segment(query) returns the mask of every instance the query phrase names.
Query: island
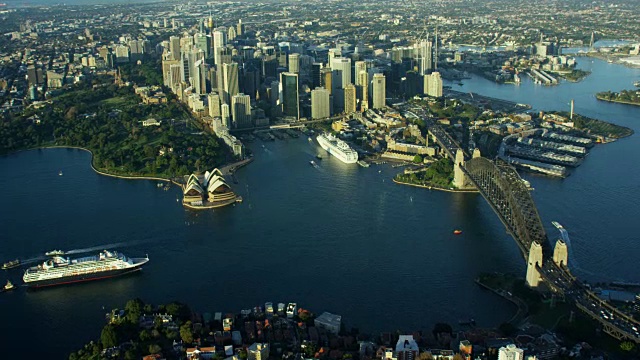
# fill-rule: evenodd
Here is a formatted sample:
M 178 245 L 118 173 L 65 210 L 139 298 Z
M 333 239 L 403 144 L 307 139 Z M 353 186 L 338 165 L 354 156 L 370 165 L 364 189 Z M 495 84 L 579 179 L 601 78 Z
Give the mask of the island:
M 623 90 L 619 92 L 605 91 L 607 92 L 600 92 L 595 95 L 598 100 L 611 102 L 631 105 L 640 106 L 640 90 Z

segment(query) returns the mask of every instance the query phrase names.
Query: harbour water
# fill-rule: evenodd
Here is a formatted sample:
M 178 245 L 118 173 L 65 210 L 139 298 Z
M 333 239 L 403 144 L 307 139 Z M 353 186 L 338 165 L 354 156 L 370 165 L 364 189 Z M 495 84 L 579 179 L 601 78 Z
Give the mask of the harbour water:
M 479 326 L 495 326 L 509 318 L 515 310 L 511 304 L 477 287 L 472 280 L 482 271 L 524 272 L 524 262 L 517 247 L 484 200 L 478 194 L 452 194 L 392 184 L 391 179 L 398 170 L 385 165 L 366 168 L 344 164 L 303 138 L 264 143 L 258 140 L 249 146 L 255 151 L 255 161 L 235 174 L 239 183 L 233 185 L 245 202 L 215 211 L 191 212 L 179 204 L 179 188 L 163 191 L 154 182 L 114 179 L 95 174 L 89 167 L 90 154 L 77 150 L 53 149 L 22 152 L 0 158 L 0 226 L 3 230 L 0 260 L 18 258 L 29 261 L 52 249 L 96 252 L 104 248 L 114 248 L 130 256 L 149 256 L 151 261 L 140 274 L 113 280 L 34 291 L 20 290 L 0 295 L 0 306 L 6 311 L 0 326 L 4 341 L 18 351 L 39 338 L 39 347 L 28 347 L 34 356 L 50 354 L 57 359 L 89 340 L 99 337 L 104 309 L 121 306 L 130 298 L 139 297 L 152 304 L 181 300 L 200 312 L 233 311 L 269 302 L 295 301 L 304 308 L 341 314 L 348 327 L 354 326 L 365 332 L 430 329 L 436 321 L 456 322 L 474 317 Z M 639 135 L 595 148 L 571 177 L 561 180 L 525 174 L 535 188 L 533 195 L 551 238 L 557 236 L 550 222 L 554 219 L 569 228 L 577 274 L 589 279 L 639 281 L 634 263 L 640 254 L 634 222 L 640 215 L 640 168 L 633 159 L 640 150 Z M 581 57 L 581 67 L 592 68 L 594 73 L 581 83 L 542 88 L 526 81 L 520 86 L 494 84 L 478 77 L 452 88 L 529 103 L 539 109 L 562 109 L 573 97 L 577 112 L 638 129 L 638 108 L 599 102 L 592 96 L 596 91 L 625 89 L 640 77 L 640 71 Z M 22 274 L 19 269 L 0 273 L 18 284 Z M 308 164 L 318 153 L 324 154 L 317 169 Z M 29 337 L 16 330 L 16 324 L 29 329 Z M 463 235 L 453 235 L 453 229 L 463 229 Z

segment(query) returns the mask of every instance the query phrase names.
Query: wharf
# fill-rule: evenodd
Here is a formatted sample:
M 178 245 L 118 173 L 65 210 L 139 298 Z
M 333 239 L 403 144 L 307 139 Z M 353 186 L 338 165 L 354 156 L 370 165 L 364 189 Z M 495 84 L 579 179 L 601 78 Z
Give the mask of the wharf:
M 532 109 L 531 105 L 518 103 L 512 101 L 490 97 L 471 92 L 470 93 L 453 90 L 446 90 L 445 95 L 458 99 L 466 103 L 469 103 L 481 107 L 488 104 L 495 110 L 510 111 L 520 111 Z

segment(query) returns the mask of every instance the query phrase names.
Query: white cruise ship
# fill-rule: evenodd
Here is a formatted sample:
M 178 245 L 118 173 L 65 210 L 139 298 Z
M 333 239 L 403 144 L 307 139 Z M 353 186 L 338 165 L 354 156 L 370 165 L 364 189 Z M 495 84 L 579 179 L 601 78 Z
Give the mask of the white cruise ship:
M 107 251 L 105 250 L 96 256 L 92 256 L 75 259 L 64 258 L 60 256 L 56 256 L 37 266 L 28 269 L 23 276 L 23 280 L 26 285 L 30 287 L 40 287 L 96 280 L 109 278 L 133 272 L 141 269 L 141 266 L 148 262 L 149 258 L 129 258 L 120 253 Z
M 349 164 L 358 162 L 358 155 L 356 151 L 349 147 L 347 143 L 337 138 L 329 133 L 325 133 L 318 135 L 316 139 L 322 148 L 343 162 Z

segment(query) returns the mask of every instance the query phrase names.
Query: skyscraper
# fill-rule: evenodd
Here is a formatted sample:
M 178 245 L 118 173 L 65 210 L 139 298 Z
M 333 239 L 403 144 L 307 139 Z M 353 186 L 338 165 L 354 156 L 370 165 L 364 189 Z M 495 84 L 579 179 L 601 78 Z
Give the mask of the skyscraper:
M 321 70 L 324 64 L 320 63 L 313 63 L 311 66 L 311 83 L 313 88 L 315 88 L 320 87 L 322 82 L 321 79 Z
M 443 93 L 443 82 L 439 72 L 434 72 L 428 75 L 424 75 L 424 94 L 433 97 L 442 97 Z
M 223 94 L 223 102 L 228 104 L 231 98 L 239 92 L 238 75 L 238 63 L 231 63 L 229 64 L 223 64 L 223 87 L 224 85 Z
M 366 75 L 366 62 L 364 61 L 356 61 L 355 64 L 355 84 L 359 86 L 363 86 L 367 81 L 366 77 L 362 78 L 360 74 L 365 73 Z
M 171 60 L 180 60 L 181 58 L 181 54 L 180 56 L 181 51 L 180 42 L 180 37 L 175 36 L 171 36 L 169 40 L 169 53 L 170 51 Z
M 195 47 L 200 50 L 204 52 L 206 58 L 209 58 L 211 54 L 211 37 L 206 35 L 203 33 L 198 33 L 194 35 L 194 37 Z
M 356 89 L 355 85 L 351 84 L 350 84 L 345 87 L 344 92 L 344 110 L 346 114 L 350 114 L 356 112 L 357 100 L 356 93 Z
M 312 119 L 317 119 L 326 118 L 330 116 L 330 94 L 328 90 L 321 87 L 311 90 L 311 115 Z
M 231 25 L 228 29 L 228 31 L 227 36 L 229 41 L 231 41 L 235 39 L 237 35 L 236 30 L 236 28 L 232 26 Z
M 372 98 L 373 100 L 373 109 L 380 109 L 385 107 L 386 105 L 385 90 L 386 92 L 386 80 L 384 75 L 380 73 L 374 73 L 372 82 L 373 94 Z
M 250 96 L 240 93 L 233 96 L 231 104 L 232 116 L 234 128 L 247 128 L 252 126 L 251 117 L 251 113 Z
M 228 104 L 224 103 L 221 106 L 221 113 L 222 123 L 228 128 L 230 128 L 230 108 Z
M 334 93 L 333 92 L 333 73 L 331 69 L 329 68 L 324 68 L 320 70 L 320 75 L 321 81 L 320 85 L 329 91 L 330 94 Z
M 340 88 L 344 89 L 347 85 L 352 83 L 351 78 L 351 59 L 347 58 L 338 57 L 332 59 L 331 68 L 337 76 L 334 80 L 336 80 L 335 88 Z
M 428 73 L 432 69 L 433 65 L 433 61 L 432 60 L 433 56 L 432 51 L 432 42 L 424 40 L 415 45 L 415 54 L 418 65 L 420 75 L 424 75 Z
M 282 110 L 284 115 L 294 117 L 298 120 L 300 118 L 299 103 L 299 95 L 298 78 L 298 74 L 290 73 L 286 72 L 280 74 L 280 85 L 282 89 Z
M 298 74 L 300 71 L 300 54 L 294 53 L 288 55 L 288 66 L 289 72 Z
M 237 28 L 236 30 L 237 36 L 242 36 L 245 32 L 245 25 L 243 24 L 241 19 L 239 19 L 236 28 Z
M 208 96 L 209 116 L 214 117 L 221 117 L 220 99 L 219 95 L 216 93 L 210 93 Z

